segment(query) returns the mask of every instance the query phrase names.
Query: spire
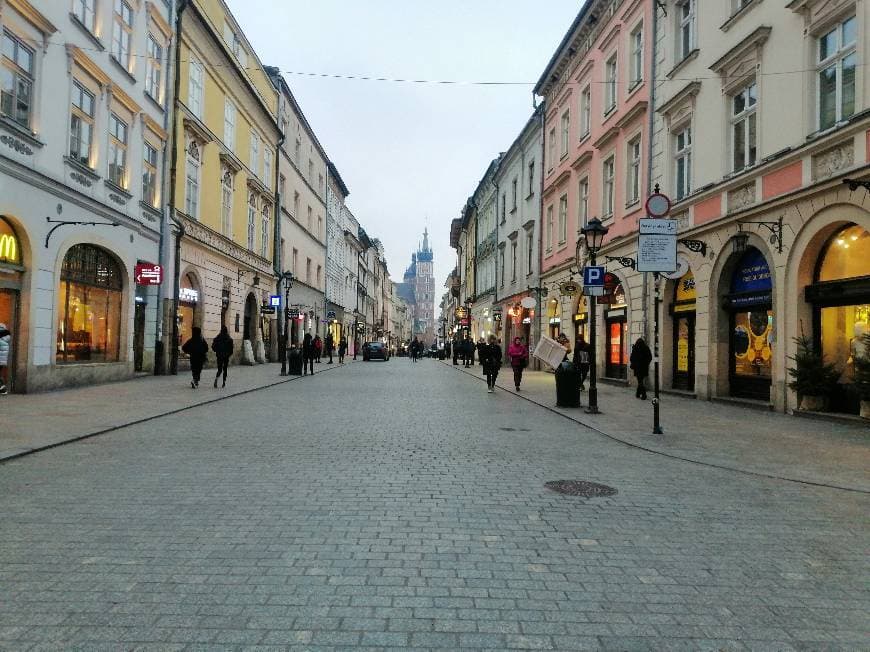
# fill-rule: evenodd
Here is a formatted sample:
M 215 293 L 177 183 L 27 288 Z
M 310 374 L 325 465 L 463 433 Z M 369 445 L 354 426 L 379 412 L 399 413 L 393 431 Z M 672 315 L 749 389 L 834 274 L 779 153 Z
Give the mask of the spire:
M 429 251 L 428 236 L 428 227 L 424 228 L 424 236 L 422 250 L 425 251 Z

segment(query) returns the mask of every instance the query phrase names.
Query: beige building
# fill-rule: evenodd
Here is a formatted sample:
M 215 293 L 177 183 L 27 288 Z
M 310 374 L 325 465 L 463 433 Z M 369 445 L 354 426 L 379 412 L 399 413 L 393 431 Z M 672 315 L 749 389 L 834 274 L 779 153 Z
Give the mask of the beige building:
M 724 397 L 758 401 L 782 411 L 798 407 L 795 395 L 786 387 L 797 335 L 808 334 L 841 372 L 841 391 L 831 398 L 830 410 L 855 413 L 859 402 L 850 382 L 857 339 L 870 325 L 870 209 L 867 189 L 846 179 L 870 179 L 870 49 L 870 3 L 865 0 L 793 0 L 787 3 L 757 0 L 704 3 L 693 0 L 669 0 L 656 10 L 656 55 L 650 75 L 655 79 L 651 177 L 673 201 L 671 216 L 680 222 L 679 272 L 661 284 L 661 360 L 663 385 L 705 398 Z M 609 267 L 621 280 L 631 342 L 641 334 L 651 336 L 653 281 L 612 259 Z M 628 235 L 612 240 L 602 254 L 618 258 L 635 258 L 636 237 Z M 611 349 L 609 324 L 605 322 L 598 351 L 603 372 Z

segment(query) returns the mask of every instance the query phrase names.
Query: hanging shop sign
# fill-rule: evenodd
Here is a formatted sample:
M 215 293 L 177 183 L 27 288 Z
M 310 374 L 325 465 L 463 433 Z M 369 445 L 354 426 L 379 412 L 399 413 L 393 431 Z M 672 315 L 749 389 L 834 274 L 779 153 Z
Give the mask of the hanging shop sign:
M 192 303 L 198 303 L 199 293 L 197 290 L 191 288 L 181 287 L 179 290 L 179 300 L 183 302 Z
M 576 294 L 580 289 L 579 284 L 573 281 L 567 281 L 560 284 L 560 293 L 565 296 L 572 296 Z
M 135 281 L 137 285 L 161 285 L 163 277 L 163 271 L 162 266 L 153 264 L 140 263 L 135 266 L 134 271 Z M 0 243 L 0 260 L 3 260 L 3 247 Z
M 298 308 L 287 308 L 285 312 L 286 319 L 295 319 L 299 318 L 300 314 Z
M 260 315 L 271 315 L 276 313 L 276 308 L 271 305 L 260 305 Z
M 336 312 L 334 311 L 327 311 L 327 312 L 326 316 L 327 320 L 335 320 L 336 318 Z
M 536 300 L 532 297 L 524 297 L 520 302 L 521 306 L 526 309 L 532 309 L 536 307 Z
M 460 306 L 455 309 L 455 317 L 460 320 L 468 317 L 468 307 Z

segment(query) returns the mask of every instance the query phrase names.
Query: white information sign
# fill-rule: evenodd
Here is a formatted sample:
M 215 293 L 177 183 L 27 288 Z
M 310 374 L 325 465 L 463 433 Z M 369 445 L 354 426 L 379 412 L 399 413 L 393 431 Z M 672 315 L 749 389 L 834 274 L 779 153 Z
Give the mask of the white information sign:
M 643 234 L 638 236 L 637 271 L 642 272 L 674 272 L 677 268 L 677 241 L 676 236 Z
M 639 220 L 639 231 L 640 235 L 671 235 L 676 237 L 678 228 L 678 220 L 664 219 L 655 219 L 643 218 Z
M 583 286 L 583 295 L 588 296 L 604 296 L 606 292 L 606 288 L 603 286 Z

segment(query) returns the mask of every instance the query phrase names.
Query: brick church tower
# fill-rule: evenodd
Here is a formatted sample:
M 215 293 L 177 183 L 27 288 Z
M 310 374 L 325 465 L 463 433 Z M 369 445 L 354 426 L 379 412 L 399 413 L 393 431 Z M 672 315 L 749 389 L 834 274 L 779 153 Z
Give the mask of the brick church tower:
M 434 343 L 436 334 L 434 310 L 434 255 L 428 241 L 428 229 L 424 229 L 423 241 L 417 252 L 412 255 L 412 262 L 405 272 L 400 293 L 413 307 L 414 312 L 413 327 L 413 335 L 417 337 L 428 346 Z

